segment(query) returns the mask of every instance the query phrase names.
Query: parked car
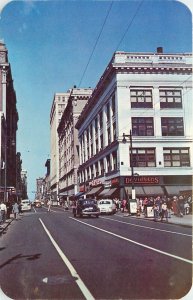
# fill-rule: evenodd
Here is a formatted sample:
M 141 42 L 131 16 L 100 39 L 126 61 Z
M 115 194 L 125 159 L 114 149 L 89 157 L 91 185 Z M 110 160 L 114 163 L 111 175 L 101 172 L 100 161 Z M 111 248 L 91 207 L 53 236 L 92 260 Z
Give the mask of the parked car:
M 98 201 L 98 206 L 100 210 L 100 213 L 103 214 L 115 214 L 116 212 L 116 205 L 112 199 L 103 199 Z
M 31 202 L 27 199 L 23 200 L 21 200 L 21 211 L 31 211 Z
M 79 199 L 78 201 L 77 199 L 76 205 L 77 206 L 73 207 L 73 213 L 74 217 L 79 216 L 79 217 L 88 216 L 92 216 L 92 215 L 97 217 L 98 218 L 100 214 L 100 211 L 97 205 L 97 201 L 94 199 Z

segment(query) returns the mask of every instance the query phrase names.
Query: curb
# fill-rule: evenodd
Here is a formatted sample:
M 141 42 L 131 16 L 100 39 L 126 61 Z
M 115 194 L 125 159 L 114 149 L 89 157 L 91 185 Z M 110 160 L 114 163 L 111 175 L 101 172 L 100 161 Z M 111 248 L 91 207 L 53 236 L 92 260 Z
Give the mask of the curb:
M 8 219 L 10 220 L 7 220 L 4 224 L 0 226 L 0 235 L 6 230 L 8 226 L 12 223 L 13 219 Z
M 191 224 L 187 224 L 178 222 L 175 222 L 175 220 L 171 222 L 170 221 L 166 222 L 164 219 L 162 222 L 159 220 L 156 222 L 161 223 L 172 225 L 178 225 L 186 227 L 192 228 L 193 221 Z M 123 216 L 125 217 L 129 217 L 137 219 L 143 219 L 151 221 L 154 221 L 156 223 L 154 220 L 154 218 L 149 217 L 151 218 L 146 217 L 142 218 L 138 216 L 132 216 L 128 214 Z

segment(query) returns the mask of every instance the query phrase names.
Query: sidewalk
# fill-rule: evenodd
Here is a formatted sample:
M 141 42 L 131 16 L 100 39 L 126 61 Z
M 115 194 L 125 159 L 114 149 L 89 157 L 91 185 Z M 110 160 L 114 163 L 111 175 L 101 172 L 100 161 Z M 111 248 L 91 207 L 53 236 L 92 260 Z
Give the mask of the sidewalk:
M 0 235 L 4 232 L 14 219 L 12 217 L 11 219 L 7 219 L 4 224 L 1 224 L 0 227 Z
M 174 215 L 171 215 L 171 218 L 168 218 L 168 224 L 175 224 L 190 227 L 192 227 L 193 223 L 193 217 L 190 213 L 190 215 L 185 215 L 182 217 L 178 217 Z M 128 217 L 142 219 L 151 220 L 149 221 L 154 221 L 154 218 L 152 217 L 145 217 L 142 213 L 140 216 L 134 215 L 128 215 L 128 213 L 126 213 L 122 215 L 126 217 Z M 166 222 L 165 218 L 162 222 L 162 223 L 166 223 Z M 161 222 L 159 219 L 157 222 Z

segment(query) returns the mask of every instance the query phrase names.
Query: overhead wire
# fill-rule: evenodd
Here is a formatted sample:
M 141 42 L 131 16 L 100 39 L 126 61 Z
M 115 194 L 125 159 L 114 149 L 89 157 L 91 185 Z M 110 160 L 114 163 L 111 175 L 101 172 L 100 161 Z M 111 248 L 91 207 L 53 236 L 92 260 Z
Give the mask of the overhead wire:
M 113 0 L 110 5 L 105 18 L 100 31 L 94 45 L 91 53 L 89 57 L 88 61 L 81 77 L 78 87 L 80 87 L 81 84 L 86 72 L 89 65 L 92 57 L 93 55 L 99 40 L 102 33 L 107 20 L 113 5 Z

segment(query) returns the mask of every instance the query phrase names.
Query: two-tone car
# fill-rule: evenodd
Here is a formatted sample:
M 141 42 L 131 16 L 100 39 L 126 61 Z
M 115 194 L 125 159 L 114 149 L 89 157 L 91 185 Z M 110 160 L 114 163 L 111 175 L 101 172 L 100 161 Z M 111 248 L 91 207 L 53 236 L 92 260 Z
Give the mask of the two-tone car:
M 76 201 L 76 205 L 73 208 L 73 213 L 74 217 L 80 216 L 78 217 L 89 216 L 94 216 L 98 218 L 100 214 L 100 211 L 98 207 L 97 202 L 95 199 L 80 199 Z

